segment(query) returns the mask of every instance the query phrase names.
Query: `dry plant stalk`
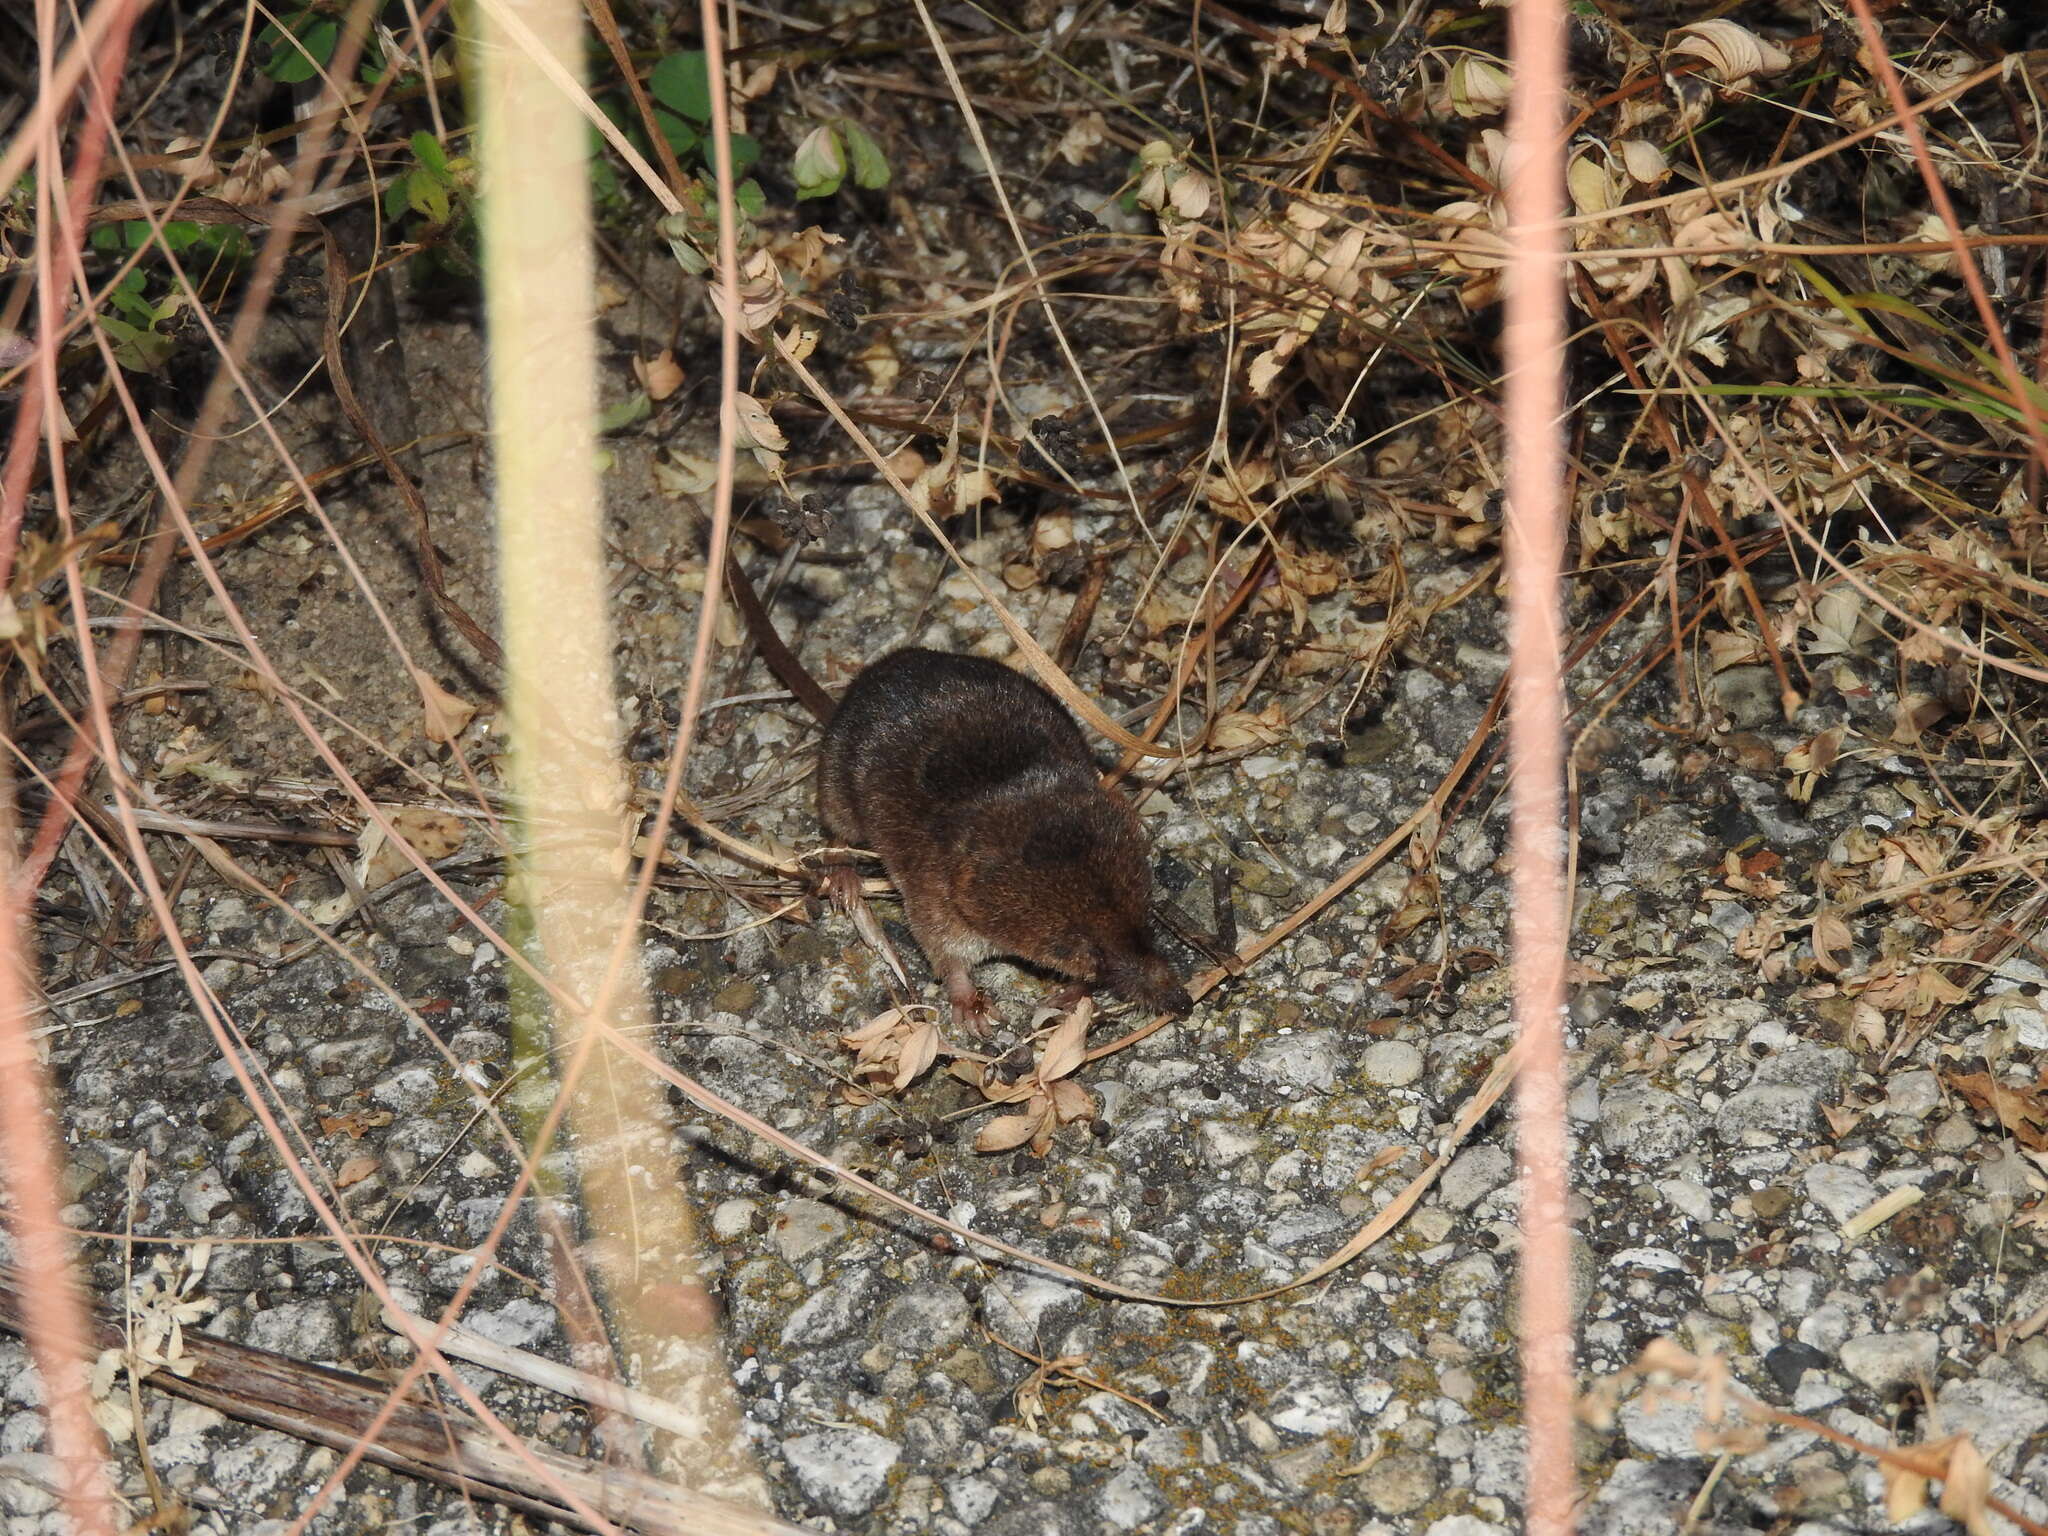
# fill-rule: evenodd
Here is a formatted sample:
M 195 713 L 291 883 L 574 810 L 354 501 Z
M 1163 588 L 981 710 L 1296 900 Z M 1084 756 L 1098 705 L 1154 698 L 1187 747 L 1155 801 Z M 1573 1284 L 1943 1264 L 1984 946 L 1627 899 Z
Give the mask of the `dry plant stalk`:
M 1564 696 L 1559 600 L 1565 510 L 1559 424 L 1563 408 L 1564 310 L 1560 230 L 1564 190 L 1558 129 L 1563 116 L 1564 18 L 1560 0 L 1521 0 L 1509 17 L 1515 74 L 1509 124 L 1513 173 L 1506 186 L 1510 233 L 1504 332 L 1508 466 L 1507 562 L 1512 663 L 1508 697 L 1513 771 L 1511 840 L 1517 1049 L 1524 1057 L 1518 1087 L 1517 1150 L 1521 1171 L 1520 1341 L 1528 1451 L 1527 1521 L 1535 1536 L 1564 1536 L 1573 1529 L 1574 1477 L 1570 1414 L 1574 1390 L 1562 1023 L 1566 946 L 1562 783 Z
M 550 818 L 549 836 L 528 838 L 519 887 L 558 1004 L 555 1046 L 596 1266 L 625 1355 L 641 1363 L 642 1385 L 690 1413 L 699 1425 L 696 1443 L 669 1447 L 695 1489 L 767 1508 L 767 1491 L 744 1443 L 737 1400 L 725 1372 L 712 1303 L 700 1281 L 695 1219 L 685 1198 L 672 1125 L 655 1081 L 617 1054 L 617 1031 L 645 1027 L 649 1010 L 630 956 L 635 914 L 624 879 L 633 821 L 618 753 L 594 426 L 597 392 L 591 318 L 595 312 L 583 123 L 560 82 L 577 74 L 584 39 L 575 0 L 527 0 L 478 7 L 485 277 L 492 343 L 490 361 L 513 787 L 520 803 Z

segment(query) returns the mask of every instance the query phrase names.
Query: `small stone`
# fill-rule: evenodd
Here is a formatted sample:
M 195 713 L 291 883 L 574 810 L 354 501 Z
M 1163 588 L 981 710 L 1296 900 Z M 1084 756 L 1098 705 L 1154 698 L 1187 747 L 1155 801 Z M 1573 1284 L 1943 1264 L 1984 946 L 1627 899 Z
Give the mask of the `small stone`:
M 1522 1500 L 1526 1493 L 1525 1479 L 1528 1450 L 1527 1430 L 1514 1426 L 1505 1426 L 1478 1436 L 1473 1453 L 1473 1490 L 1482 1496 Z
M 232 1197 L 219 1172 L 210 1164 L 196 1171 L 181 1183 L 178 1194 L 180 1204 L 190 1218 L 201 1224 L 208 1223 L 217 1209 L 231 1202 Z
M 1365 1049 L 1361 1058 L 1361 1072 L 1367 1081 L 1385 1087 L 1405 1087 L 1415 1082 L 1422 1076 L 1425 1065 L 1423 1055 L 1415 1046 L 1400 1040 L 1378 1041 Z
M 1810 1371 L 1825 1371 L 1829 1357 L 1821 1351 L 1803 1343 L 1790 1341 L 1774 1348 L 1765 1355 L 1763 1361 L 1766 1371 L 1784 1394 L 1789 1397 L 1797 1391 L 1806 1373 Z
M 1915 1070 L 1901 1073 L 1889 1079 L 1886 1085 L 1886 1107 L 1889 1114 L 1916 1119 L 1926 1118 L 1941 1106 L 1942 1096 L 1938 1078 L 1934 1072 L 1927 1070 Z
M 875 1506 L 885 1489 L 888 1474 L 901 1456 L 897 1443 L 862 1429 L 834 1428 L 786 1439 L 781 1449 L 805 1497 L 814 1504 L 846 1518 L 862 1515 Z
M 793 1198 L 784 1203 L 770 1222 L 769 1242 L 785 1260 L 795 1263 L 839 1241 L 848 1232 L 848 1219 L 843 1213 L 818 1201 L 805 1198 Z
M 1658 1180 L 1654 1186 L 1660 1194 L 1677 1212 L 1697 1223 L 1705 1223 L 1713 1219 L 1715 1207 L 1715 1195 L 1706 1186 L 1695 1180 L 1679 1178 Z
M 729 983 L 716 994 L 712 1005 L 717 1009 L 745 1016 L 751 1012 L 759 998 L 760 990 L 758 984 L 750 980 L 736 980 Z
M 979 1528 L 995 1505 L 999 1492 L 994 1484 L 983 1478 L 968 1477 L 955 1480 L 946 1487 L 947 1503 L 957 1518 L 971 1528 Z
M 1155 1518 L 1165 1507 L 1165 1500 L 1150 1478 L 1136 1465 L 1127 1465 L 1102 1485 L 1097 1496 L 1098 1508 L 1104 1519 L 1117 1529 L 1129 1530 Z
M 1377 1462 L 1359 1478 L 1360 1491 L 1367 1503 L 1384 1515 L 1399 1517 L 1421 1508 L 1436 1493 L 1441 1481 L 1437 1465 L 1432 1457 L 1416 1452 L 1398 1452 Z
M 1508 1527 L 1485 1520 L 1473 1515 L 1455 1515 L 1445 1517 L 1431 1524 L 1427 1529 L 1426 1536 L 1508 1536 Z
M 982 1352 L 964 1345 L 938 1365 L 940 1372 L 970 1392 L 980 1396 L 996 1391 L 1000 1382 L 990 1362 Z
M 1354 1423 L 1353 1408 L 1343 1387 L 1334 1377 L 1318 1374 L 1296 1379 L 1276 1394 L 1267 1417 L 1277 1428 L 1297 1435 L 1316 1436 L 1351 1433 Z
M 1697 1118 L 1689 1105 L 1675 1094 L 1658 1088 L 1640 1078 L 1630 1079 L 1603 1094 L 1600 1109 L 1601 1142 L 1611 1151 L 1649 1168 L 1664 1165 L 1694 1146 L 1698 1138 Z
M 1622 1406 L 1617 1419 L 1631 1449 L 1644 1456 L 1666 1461 L 1702 1456 L 1697 1434 L 1706 1424 L 1704 1407 L 1697 1384 L 1681 1383 L 1644 1389 Z
M 1777 1145 L 1786 1136 L 1812 1131 L 1818 1115 L 1816 1092 L 1808 1088 L 1787 1084 L 1764 1084 L 1748 1087 L 1728 1097 L 1715 1117 L 1715 1131 L 1722 1141 L 1735 1144 Z
M 399 1114 L 414 1115 L 422 1112 L 432 1105 L 439 1092 L 438 1080 L 433 1070 L 422 1063 L 401 1068 L 382 1079 L 371 1090 L 371 1099 Z
M 1976 1145 L 1981 1135 L 1968 1115 L 1958 1112 L 1945 1117 L 1934 1130 L 1930 1141 L 1936 1150 L 1951 1153 L 1963 1152 Z
M 869 1269 L 862 1267 L 850 1270 L 829 1286 L 813 1293 L 789 1317 L 782 1330 L 781 1341 L 785 1347 L 813 1348 L 842 1339 L 854 1331 L 860 1318 L 870 1306 L 876 1279 Z
M 252 1346 L 310 1361 L 332 1361 L 343 1357 L 346 1336 L 340 1311 L 333 1303 L 323 1300 L 308 1300 L 284 1303 L 251 1315 L 243 1340 Z
M 882 1308 L 878 1335 L 899 1359 L 918 1359 L 949 1350 L 964 1338 L 972 1320 L 972 1309 L 966 1298 L 953 1286 L 933 1281 L 917 1284 Z
M 1939 1354 L 1939 1337 L 1931 1331 L 1910 1331 L 1890 1334 L 1869 1334 L 1843 1342 L 1839 1352 L 1841 1363 L 1850 1375 L 1880 1394 L 1933 1377 Z
M 1765 666 L 1734 666 L 1713 674 L 1712 682 L 1716 699 L 1736 730 L 1758 731 L 1784 719 L 1779 686 L 1772 668 Z
M 1800 1317 L 1796 1330 L 1798 1341 L 1827 1353 L 1838 1354 L 1849 1337 L 1854 1325 L 1846 1309 L 1841 1304 L 1829 1302 L 1813 1308 Z
M 1792 1206 L 1794 1195 L 1790 1189 L 1781 1185 L 1769 1185 L 1752 1193 L 1749 1201 L 1757 1221 L 1768 1224 L 1775 1223 L 1782 1219 Z
M 1587 1507 L 1579 1529 L 1602 1536 L 1650 1536 L 1651 1532 L 1666 1533 L 1678 1530 L 1699 1490 L 1701 1478 L 1696 1462 L 1648 1462 L 1631 1459 L 1620 1461 Z
M 1154 1429 L 1135 1444 L 1132 1454 L 1135 1460 L 1146 1465 L 1168 1470 L 1194 1466 L 1202 1459 L 1201 1433 L 1191 1426 L 1167 1425 Z
M 1846 1222 L 1876 1201 L 1878 1195 L 1875 1185 L 1861 1172 L 1838 1164 L 1826 1163 L 1809 1168 L 1804 1177 L 1805 1193 L 1838 1224 Z
M 1936 1401 L 1943 1432 L 1968 1436 L 1997 1471 L 2012 1472 L 2010 1453 L 2048 1427 L 2048 1401 L 2012 1379 L 2016 1373 L 2006 1371 L 2003 1380 L 1987 1375 L 1944 1383 Z
M 713 1210 L 710 1224 L 714 1237 L 723 1242 L 734 1241 L 750 1232 L 759 1208 L 758 1203 L 750 1199 L 732 1198 L 720 1202 Z
M 1513 1159 L 1506 1149 L 1488 1142 L 1465 1149 L 1446 1169 L 1439 1180 L 1438 1193 L 1441 1204 L 1456 1210 L 1468 1209 L 1506 1182 L 1513 1174 Z
M 1335 1461 L 1335 1453 L 1329 1440 L 1319 1439 L 1285 1452 L 1271 1455 L 1267 1466 L 1282 1482 L 1295 1489 L 1305 1491 L 1320 1484 L 1331 1475 Z
M 1338 1086 L 1338 1054 L 1330 1031 L 1297 1030 L 1262 1043 L 1244 1059 L 1243 1069 L 1247 1075 L 1272 1083 L 1312 1092 L 1331 1092 Z
M 1058 1318 L 1079 1308 L 1081 1291 L 1041 1275 L 1006 1275 L 1002 1284 L 987 1289 L 984 1311 L 987 1325 L 996 1336 L 1021 1349 L 1033 1349 L 1050 1340 Z

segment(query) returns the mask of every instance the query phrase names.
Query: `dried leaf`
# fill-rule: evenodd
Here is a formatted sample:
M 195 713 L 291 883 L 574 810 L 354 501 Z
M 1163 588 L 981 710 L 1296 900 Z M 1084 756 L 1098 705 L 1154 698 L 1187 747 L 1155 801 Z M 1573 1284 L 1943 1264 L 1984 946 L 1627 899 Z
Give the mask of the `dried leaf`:
M 767 408 L 752 395 L 736 391 L 732 398 L 732 419 L 737 447 L 779 452 L 787 448 L 787 439 L 777 426 Z
M 1792 66 L 1791 56 L 1748 29 L 1726 19 L 1716 19 L 1680 28 L 1675 35 L 1681 39 L 1669 49 L 1672 55 L 1698 57 L 1705 62 L 1709 75 L 1728 88 L 1744 88 L 1753 76 L 1776 74 Z
M 891 1085 L 899 1093 L 931 1066 L 937 1057 L 941 1036 L 935 1025 L 928 1021 L 911 1029 L 907 1039 L 902 1044 L 897 1069 Z
M 1086 1033 L 1093 1014 L 1093 1006 L 1089 1000 L 1083 999 L 1048 1037 L 1036 1074 L 1041 1083 L 1050 1083 L 1065 1076 L 1082 1064 L 1086 1054 Z
M 1461 117 L 1472 118 L 1494 116 L 1504 111 L 1512 94 L 1512 79 L 1506 67 L 1496 60 L 1484 55 L 1469 52 L 1459 54 L 1452 64 L 1448 75 L 1447 88 L 1452 111 Z
M 444 689 L 424 671 L 414 668 L 412 676 L 421 697 L 426 734 L 430 740 L 445 744 L 456 741 L 476 713 L 477 707 Z
M 1971 1536 L 1989 1536 L 1992 1530 L 1987 1507 L 1992 1475 L 1983 1455 L 1968 1437 L 1959 1437 L 1950 1452 L 1943 1477 L 1943 1488 L 1939 1506 L 1941 1512 L 1964 1526 Z
M 1288 737 L 1285 709 L 1276 702 L 1256 712 L 1238 711 L 1228 712 L 1218 717 L 1209 733 L 1208 744 L 1214 751 L 1229 751 L 1243 748 L 1276 744 Z
M 662 457 L 656 459 L 652 467 L 652 475 L 657 488 L 666 494 L 674 496 L 699 496 L 711 491 L 716 482 L 716 466 L 713 460 L 689 455 L 670 448 Z
M 1880 1462 L 1879 1467 L 1885 1490 L 1886 1519 L 1893 1525 L 1902 1524 L 1926 1508 L 1929 1478 L 1895 1462 Z
M 1628 139 L 1618 145 L 1624 165 L 1632 179 L 1648 187 L 1659 185 L 1671 175 L 1668 158 L 1657 144 L 1645 139 Z
M 974 1147 L 977 1152 L 990 1153 L 1015 1149 L 1038 1135 L 1047 1116 L 1036 1110 L 999 1117 L 990 1121 L 976 1136 Z
M 1946 1084 L 1980 1111 L 1993 1114 L 2022 1147 L 2034 1151 L 2048 1150 L 2048 1097 L 2039 1081 L 2032 1088 L 2014 1088 L 2001 1083 L 1987 1072 L 1968 1074 L 1949 1074 L 1944 1077 Z
M 1814 917 L 1812 923 L 1812 940 L 1817 963 L 1822 970 L 1831 975 L 1839 974 L 1843 966 L 1845 953 L 1853 946 L 1853 936 L 1846 920 L 1835 909 L 1823 907 Z
M 650 399 L 657 402 L 667 399 L 682 386 L 684 375 L 671 350 L 665 349 L 652 360 L 644 360 L 636 356 L 632 360 L 632 368 L 636 378 Z

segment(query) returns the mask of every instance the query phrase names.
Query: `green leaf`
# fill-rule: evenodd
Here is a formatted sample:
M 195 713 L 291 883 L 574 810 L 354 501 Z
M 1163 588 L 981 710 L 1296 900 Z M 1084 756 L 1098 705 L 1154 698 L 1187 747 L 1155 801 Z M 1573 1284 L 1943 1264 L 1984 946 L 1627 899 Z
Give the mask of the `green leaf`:
M 708 123 L 711 116 L 710 88 L 705 54 L 698 50 L 688 50 L 665 56 L 656 63 L 648 78 L 648 88 L 651 95 L 664 106 L 700 125 Z
M 748 134 L 732 134 L 730 138 L 730 154 L 735 173 L 743 172 L 758 162 L 761 152 L 760 144 Z
M 654 111 L 655 122 L 677 156 L 687 155 L 699 144 L 699 135 L 696 129 L 679 116 L 658 107 Z
M 383 195 L 383 210 L 386 220 L 394 220 L 410 206 L 410 184 L 413 178 L 412 172 L 394 177 L 386 186 Z
M 439 177 L 446 178 L 448 166 L 445 151 L 432 133 L 423 130 L 414 133 L 410 139 L 410 146 L 415 157 L 421 166 Z
M 132 372 L 156 373 L 167 360 L 174 348 L 170 339 L 144 327 L 134 326 L 114 317 L 102 316 L 99 322 L 112 343 L 112 350 L 118 365 Z
M 109 301 L 113 307 L 135 324 L 146 328 L 156 317 L 154 308 L 144 297 L 144 275 L 140 268 L 131 268 L 110 292 Z
M 748 218 L 758 218 L 766 208 L 765 193 L 754 179 L 750 178 L 738 184 L 735 190 L 735 202 L 740 211 Z
M 202 226 L 193 221 L 176 220 L 165 222 L 162 231 L 162 243 L 171 252 L 181 252 L 190 248 L 201 240 Z
M 637 391 L 625 399 L 603 409 L 598 420 L 598 430 L 600 434 L 607 434 L 643 420 L 651 414 L 651 400 L 645 391 Z
M 447 224 L 451 211 L 447 189 L 441 182 L 426 174 L 414 174 L 408 178 L 408 205 L 433 225 Z
M 839 136 L 830 125 L 820 125 L 801 141 L 793 157 L 791 169 L 797 184 L 797 196 L 800 200 L 828 196 L 836 192 L 843 181 L 846 169 L 846 158 Z
M 270 57 L 261 67 L 262 72 L 279 83 L 292 84 L 310 80 L 331 58 L 338 40 L 340 27 L 337 21 L 315 17 L 312 12 L 301 12 L 286 21 L 292 37 L 280 36 Z
M 860 125 L 850 120 L 842 120 L 839 126 L 844 140 L 855 183 L 864 189 L 879 189 L 889 184 L 891 174 L 889 165 L 879 145 Z
M 115 224 L 107 224 L 95 228 L 90 232 L 89 241 L 93 249 L 101 251 L 116 251 L 122 248 L 123 238 L 120 226 Z

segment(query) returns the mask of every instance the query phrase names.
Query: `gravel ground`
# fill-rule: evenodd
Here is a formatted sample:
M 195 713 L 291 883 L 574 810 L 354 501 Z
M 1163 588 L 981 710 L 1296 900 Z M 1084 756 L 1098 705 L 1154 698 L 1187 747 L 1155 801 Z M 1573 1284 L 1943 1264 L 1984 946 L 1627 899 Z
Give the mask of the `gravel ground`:
M 1703 750 L 1650 724 L 1670 706 L 1653 682 L 1611 713 L 1582 756 L 1571 1093 L 1581 1368 L 1587 1382 L 1623 1368 L 1655 1337 L 1721 1356 L 1755 1396 L 1869 1443 L 1971 1434 L 2003 1499 L 2048 1519 L 2048 1339 L 2039 1211 L 2042 1170 L 1951 1089 L 1955 1073 L 2026 1071 L 2048 1038 L 2036 966 L 2016 959 L 1894 1062 L 1804 948 L 1768 982 L 1743 942 L 1759 904 L 1729 885 L 1727 854 L 1769 849 L 1787 886 L 1808 891 L 1849 835 L 1909 818 L 1915 765 L 1877 750 L 1848 755 L 1807 805 L 1789 799 L 1775 758 L 1824 727 L 1888 718 L 1888 665 L 1869 664 L 1868 700 L 1812 703 L 1791 726 L 1771 724 L 1775 692 L 1737 671 L 1716 680 L 1736 731 Z M 1328 1281 L 1273 1301 L 1202 1313 L 1115 1302 L 979 1256 L 829 1190 L 728 1127 L 688 1119 L 692 1175 L 737 1380 L 782 1512 L 821 1531 L 1060 1536 L 1075 1532 L 1403 1532 L 1479 1536 L 1519 1523 L 1521 1432 L 1511 1294 L 1517 1245 L 1508 1117 L 1494 1113 L 1398 1232 Z M 697 943 L 652 932 L 645 963 L 671 1060 L 780 1129 L 979 1229 L 1122 1282 L 1220 1295 L 1285 1281 L 1337 1247 L 1414 1176 L 1510 1036 L 1499 772 L 1446 836 L 1424 912 L 1401 857 L 1181 1022 L 1082 1073 L 1100 1114 L 1062 1130 L 1048 1154 L 975 1155 L 966 1086 L 928 1077 L 897 1102 L 849 1104 L 836 1035 L 884 1005 L 880 968 L 838 915 Z M 327 1170 L 351 1168 L 344 1203 L 399 1289 L 434 1306 L 468 1273 L 460 1248 L 484 1236 L 509 1189 L 514 1157 L 477 1116 L 477 1090 L 509 1072 L 503 959 L 418 892 L 393 898 L 355 953 L 437 1033 L 461 1071 L 343 960 L 213 960 L 208 975 Z M 308 1359 L 376 1371 L 399 1355 L 232 1085 L 218 1048 L 171 977 L 77 1002 L 45 1043 L 62 1094 L 71 1221 L 118 1233 L 131 1160 L 148 1158 L 133 1229 L 180 1263 L 207 1237 L 205 1329 Z M 1275 924 L 1409 814 L 1467 744 L 1505 663 L 1485 596 L 1450 607 L 1404 650 L 1376 709 L 1335 747 L 1305 726 L 1149 801 L 1161 886 L 1195 929 L 1214 929 L 1209 870 L 1226 868 L 1242 933 Z M 1691 1386 L 1655 1383 L 1627 1393 L 1611 1426 L 1579 1431 L 1588 1532 L 1878 1530 L 1884 1489 L 1870 1462 L 1803 1428 L 1724 1453 L 1702 1442 L 1704 1403 Z M 999 651 L 992 628 L 877 500 L 856 492 L 833 545 L 875 551 L 884 582 L 832 565 L 800 566 L 807 653 L 831 675 L 899 640 Z M 145 1392 L 151 1458 L 199 1532 L 262 1532 L 300 1510 L 334 1464 L 333 1454 Z M 735 829 L 800 845 L 816 839 L 800 768 L 813 730 L 789 705 L 766 704 L 697 765 L 698 791 L 746 805 Z M 0 1505 L 9 1533 L 57 1532 L 34 1375 L 19 1341 L 0 1335 Z M 358 1470 L 314 1530 L 513 1530 L 503 1512 L 374 1470 Z M 522 1214 L 467 1319 L 503 1342 L 564 1355 L 556 1316 L 524 1278 L 549 1272 L 530 1213 Z M 680 620 L 673 603 L 625 600 L 622 667 L 656 733 Z M 273 956 L 298 937 L 252 900 L 196 885 L 184 903 L 218 949 Z M 536 1438 L 584 1449 L 588 1420 L 560 1398 L 464 1367 L 489 1404 Z M 639 504 L 621 515 L 622 586 L 651 593 L 682 535 Z M 658 900 L 665 930 L 727 929 L 745 910 L 703 893 Z M 1401 550 L 1418 601 L 1457 591 L 1471 572 L 1422 545 Z M 1044 981 L 988 968 L 1012 1040 Z M 1119 708 L 1147 697 L 1117 684 L 1127 649 L 1083 665 L 1082 680 Z M 1851 932 L 1847 975 L 1898 941 L 1882 911 Z M 1581 670 L 1605 677 L 1656 632 L 1619 628 Z M 1370 639 L 1370 622 L 1332 600 L 1310 612 L 1325 637 Z M 1015 559 L 1025 534 L 997 526 L 970 549 L 992 572 Z M 1899 1188 L 1923 1198 L 1864 1236 L 1844 1225 Z M 121 1293 L 122 1245 L 86 1250 L 97 1295 Z M 1049 637 L 1069 599 L 1038 589 L 1018 605 Z M 1095 1386 L 1057 1375 L 1034 1390 L 1032 1357 L 1073 1360 Z M 461 888 L 498 920 L 494 873 L 480 865 Z M 292 895 L 305 906 L 335 895 L 316 871 Z M 1449 956 L 1442 986 L 1415 985 L 1415 966 Z M 1129 612 L 1128 572 L 1105 597 L 1104 615 Z M 144 1498 L 130 1446 L 125 1489 Z

